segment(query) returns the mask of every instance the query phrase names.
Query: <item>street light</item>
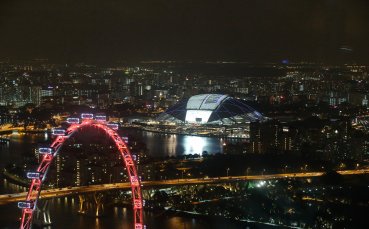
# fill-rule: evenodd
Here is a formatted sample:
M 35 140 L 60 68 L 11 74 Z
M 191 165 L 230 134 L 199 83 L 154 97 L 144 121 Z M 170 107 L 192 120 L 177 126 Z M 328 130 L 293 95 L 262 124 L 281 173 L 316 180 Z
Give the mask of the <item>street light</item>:
M 246 176 L 250 175 L 249 174 L 249 170 L 252 168 L 248 167 L 246 171 Z

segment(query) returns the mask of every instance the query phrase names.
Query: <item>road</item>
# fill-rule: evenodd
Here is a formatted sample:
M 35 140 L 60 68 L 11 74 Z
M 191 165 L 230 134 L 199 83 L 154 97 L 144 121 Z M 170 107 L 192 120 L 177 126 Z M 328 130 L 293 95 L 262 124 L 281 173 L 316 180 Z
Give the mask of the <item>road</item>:
M 142 188 L 163 187 L 169 186 L 203 184 L 210 184 L 234 182 L 245 180 L 270 180 L 274 179 L 297 178 L 301 178 L 316 177 L 321 176 L 325 173 L 321 172 L 308 172 L 304 173 L 293 173 L 271 174 L 261 175 L 239 176 L 220 177 L 212 178 L 179 179 L 168 180 L 152 181 L 142 181 Z M 131 185 L 127 182 L 125 183 L 121 183 L 105 184 L 85 186 L 76 187 L 72 187 L 53 189 L 49 189 L 41 191 L 41 198 L 49 198 L 60 197 L 82 193 L 105 191 L 109 190 L 120 189 L 130 189 Z M 21 192 L 23 193 L 7 194 L 0 195 L 0 205 L 25 200 L 27 192 Z M 342 175 L 350 175 L 369 174 L 369 169 L 358 169 L 356 170 L 348 170 L 336 171 Z

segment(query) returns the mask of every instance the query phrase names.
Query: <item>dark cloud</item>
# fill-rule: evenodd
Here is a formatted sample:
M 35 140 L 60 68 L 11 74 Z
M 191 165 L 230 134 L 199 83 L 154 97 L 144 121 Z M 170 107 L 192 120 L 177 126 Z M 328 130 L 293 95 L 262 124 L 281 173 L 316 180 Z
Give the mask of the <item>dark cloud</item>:
M 369 62 L 369 28 L 369 3 L 364 0 L 217 0 L 105 0 L 55 0 L 51 1 L 41 0 L 0 1 L 0 56 L 8 56 L 12 58 L 25 58 L 43 57 L 58 61 L 103 61 L 157 59 L 193 59 L 197 60 L 210 59 L 228 59 L 254 61 L 274 61 L 286 58 L 293 60 L 306 60 L 335 62 L 350 61 Z M 349 47 L 354 51 L 341 53 L 341 47 Z

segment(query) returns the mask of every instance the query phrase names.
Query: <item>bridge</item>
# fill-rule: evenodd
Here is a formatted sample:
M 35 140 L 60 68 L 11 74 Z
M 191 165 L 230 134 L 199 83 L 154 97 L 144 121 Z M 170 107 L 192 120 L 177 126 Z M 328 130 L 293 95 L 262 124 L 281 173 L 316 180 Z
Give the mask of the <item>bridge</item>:
M 260 175 L 238 176 L 221 177 L 211 178 L 178 179 L 154 181 L 141 181 L 142 188 L 148 188 L 163 187 L 187 185 L 201 185 L 210 184 L 229 183 L 242 181 L 259 180 L 287 179 L 290 178 L 301 178 L 318 177 L 324 175 L 324 172 L 307 172 L 301 173 L 292 173 L 270 174 Z M 41 199 L 45 199 L 86 193 L 106 191 L 118 189 L 123 190 L 129 190 L 132 185 L 128 182 L 120 183 L 104 184 L 85 186 L 72 187 L 49 189 L 42 191 L 40 197 Z M 22 193 L 8 194 L 0 195 L 0 205 L 6 204 L 19 201 L 24 200 L 27 195 L 27 191 Z M 369 174 L 369 168 L 364 169 L 346 170 L 336 171 L 341 175 L 352 175 Z

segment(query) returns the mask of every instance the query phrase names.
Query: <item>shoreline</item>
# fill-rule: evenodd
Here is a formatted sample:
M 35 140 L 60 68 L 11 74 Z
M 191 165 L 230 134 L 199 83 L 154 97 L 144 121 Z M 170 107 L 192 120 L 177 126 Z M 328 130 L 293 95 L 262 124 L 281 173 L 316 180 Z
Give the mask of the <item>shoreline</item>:
M 122 129 L 127 128 L 139 130 L 154 133 L 164 134 L 177 135 L 191 136 L 204 137 L 208 137 L 220 139 L 222 138 L 229 139 L 245 140 L 249 140 L 249 138 L 245 137 L 233 137 L 226 135 L 205 134 L 195 134 L 179 132 L 171 132 L 156 130 L 147 129 L 143 127 L 136 127 L 138 126 L 133 127 L 127 126 L 123 126 Z

